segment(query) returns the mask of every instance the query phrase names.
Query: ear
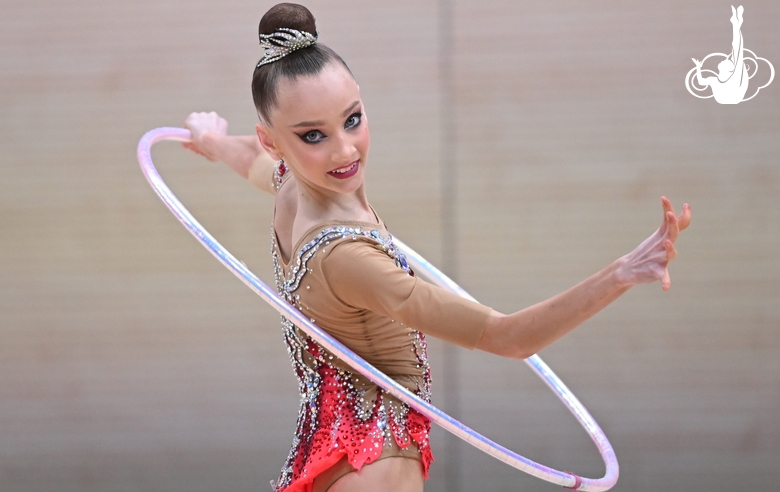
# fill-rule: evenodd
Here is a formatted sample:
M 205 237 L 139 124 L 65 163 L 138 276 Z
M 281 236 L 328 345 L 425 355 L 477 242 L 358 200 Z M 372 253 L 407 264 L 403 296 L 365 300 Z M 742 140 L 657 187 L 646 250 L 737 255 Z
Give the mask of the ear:
M 275 160 L 282 160 L 283 156 L 275 144 L 272 131 L 268 126 L 258 123 L 256 126 L 256 132 L 260 143 L 264 150 Z

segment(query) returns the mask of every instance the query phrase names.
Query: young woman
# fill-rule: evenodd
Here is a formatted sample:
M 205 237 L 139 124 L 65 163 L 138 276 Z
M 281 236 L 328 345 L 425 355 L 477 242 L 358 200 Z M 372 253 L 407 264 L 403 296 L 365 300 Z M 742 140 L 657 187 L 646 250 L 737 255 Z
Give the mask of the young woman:
M 365 195 L 364 174 L 369 148 L 368 121 L 356 82 L 343 59 L 316 40 L 315 20 L 305 7 L 281 3 L 264 14 L 259 27 L 264 55 L 254 71 L 252 90 L 259 118 L 255 136 L 227 136 L 227 122 L 214 113 L 192 113 L 185 123 L 192 132 L 192 143 L 185 146 L 213 160 L 222 160 L 259 188 L 276 195 L 273 225 L 273 257 L 277 287 L 283 297 L 336 338 L 419 396 L 430 400 L 429 372 L 424 334 L 507 357 L 526 358 L 573 329 L 635 285 L 660 280 L 665 291 L 671 286 L 667 265 L 676 255 L 674 244 L 679 232 L 690 223 L 691 212 L 687 204 L 678 218 L 668 200 L 662 197 L 663 226 L 633 251 L 572 288 L 548 300 L 508 315 L 460 298 L 416 278 Z M 282 322 L 289 353 L 300 384 L 301 406 L 293 446 L 275 487 L 277 491 L 351 492 L 355 491 L 420 492 L 432 458 L 428 435 L 431 422 L 353 371 L 283 318 Z

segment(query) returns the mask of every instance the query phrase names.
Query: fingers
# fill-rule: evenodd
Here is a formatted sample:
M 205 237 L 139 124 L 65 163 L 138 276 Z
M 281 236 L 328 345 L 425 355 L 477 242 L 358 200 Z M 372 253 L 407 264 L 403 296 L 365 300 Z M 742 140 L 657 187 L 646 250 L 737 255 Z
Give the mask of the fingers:
M 663 262 L 659 263 L 656 263 L 649 267 L 649 271 L 652 276 L 652 280 L 645 281 L 648 283 L 656 280 L 660 281 L 663 290 L 666 291 L 671 287 L 671 278 L 669 273 L 668 266 L 667 262 Z
M 676 241 L 680 231 L 678 222 L 677 218 L 674 213 L 670 211 L 666 213 L 667 229 L 667 238 L 673 242 Z
M 664 247 L 666 251 L 667 261 L 667 262 L 670 261 L 674 260 L 677 256 L 677 251 L 672 241 L 668 239 L 664 242 Z
M 668 268 L 664 268 L 662 278 L 661 277 L 662 288 L 664 291 L 668 291 L 670 289 L 671 285 L 671 280 Z
M 227 134 L 227 121 L 214 112 L 193 112 L 186 118 L 184 126 L 191 131 L 191 141 L 185 144 L 184 147 L 213 161 L 219 160 L 213 153 L 214 138 L 219 139 Z
M 689 204 L 684 204 L 682 212 L 679 217 L 675 214 L 672 204 L 666 197 L 662 197 L 662 202 L 665 214 L 666 238 L 663 243 L 666 259 L 662 264 L 662 270 L 659 277 L 664 291 L 668 291 L 671 287 L 671 279 L 667 264 L 678 256 L 674 243 L 679 236 L 679 232 L 689 226 L 691 218 L 691 209 Z
M 205 155 L 201 150 L 191 143 L 189 142 L 182 142 L 182 146 L 187 149 L 192 151 L 202 156 L 206 156 Z
M 667 233 L 669 223 L 668 216 L 670 212 L 674 215 L 674 211 L 671 202 L 664 196 L 661 197 L 662 207 L 664 212 L 664 216 L 661 227 L 659 228 L 659 232 L 663 235 Z
M 669 227 L 674 223 L 676 229 L 672 238 L 673 242 L 678 236 L 680 231 L 685 230 L 690 224 L 692 215 L 691 206 L 686 203 L 683 205 L 683 209 L 680 215 L 676 216 L 670 200 L 665 197 L 661 197 L 662 204 L 664 211 L 664 221 L 660 229 L 661 234 L 671 234 Z M 670 212 L 675 217 L 674 221 L 669 216 Z
M 691 219 L 691 208 L 689 204 L 685 203 L 683 207 L 683 210 L 678 219 L 678 224 L 681 231 L 686 229 L 690 225 Z
M 673 260 L 677 257 L 677 251 L 674 245 L 672 240 L 668 239 L 664 241 L 664 246 L 666 254 L 666 261 L 662 262 L 663 269 L 660 276 L 660 280 L 662 284 L 662 289 L 665 291 L 669 290 L 671 286 L 671 280 L 668 268 L 668 263 Z
M 185 119 L 185 127 L 191 130 L 194 138 L 198 138 L 200 135 L 209 131 L 213 131 L 219 133 L 226 134 L 228 126 L 227 121 L 215 112 L 193 112 Z
M 671 279 L 668 268 L 669 263 L 677 258 L 678 252 L 675 246 L 675 242 L 678 238 L 681 230 L 687 228 L 691 220 L 691 206 L 684 203 L 680 216 L 676 214 L 670 200 L 666 197 L 660 197 L 664 214 L 661 227 L 653 234 L 644 241 L 628 255 L 624 257 L 630 266 L 634 283 L 647 283 L 659 280 L 664 291 L 671 289 Z
M 661 234 L 665 234 L 666 232 L 668 221 L 666 218 L 666 216 L 669 210 L 668 209 L 667 201 L 665 197 L 661 197 L 661 201 L 663 210 L 663 218 L 661 226 L 660 225 L 659 231 Z
M 674 243 L 679 236 L 679 232 L 687 228 L 691 220 L 691 207 L 686 202 L 683 206 L 683 210 L 679 217 L 675 215 L 673 207 L 671 203 L 666 197 L 662 197 L 662 202 L 665 214 L 666 238 L 663 243 L 666 255 L 666 260 L 662 263 L 663 269 L 660 275 L 660 279 L 663 291 L 668 291 L 671 287 L 671 279 L 668 268 L 668 263 L 677 257 L 677 252 Z
M 665 213 L 672 212 L 674 212 L 673 207 L 670 200 L 665 196 L 661 197 L 662 206 L 664 210 Z

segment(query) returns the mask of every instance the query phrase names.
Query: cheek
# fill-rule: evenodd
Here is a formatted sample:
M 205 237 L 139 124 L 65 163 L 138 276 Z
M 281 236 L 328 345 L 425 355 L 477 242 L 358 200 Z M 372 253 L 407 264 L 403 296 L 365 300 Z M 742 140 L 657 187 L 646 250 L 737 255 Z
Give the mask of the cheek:
M 364 152 L 367 152 L 370 144 L 370 133 L 367 122 L 362 129 L 359 139 L 359 144 L 364 150 Z
M 286 159 L 290 165 L 297 167 L 299 171 L 306 172 L 312 168 L 317 166 L 322 159 L 319 151 L 318 146 L 312 146 L 306 144 L 296 137 L 296 140 L 290 139 L 285 142 Z
M 325 146 L 317 145 L 312 146 L 304 144 L 304 145 L 300 147 L 297 156 L 301 166 L 311 169 L 327 166 L 329 159 L 329 154 L 328 150 Z
M 319 145 L 311 145 L 304 142 L 297 136 L 286 141 L 287 147 L 291 154 L 295 156 L 300 160 L 306 160 L 317 159 L 317 155 L 320 150 Z

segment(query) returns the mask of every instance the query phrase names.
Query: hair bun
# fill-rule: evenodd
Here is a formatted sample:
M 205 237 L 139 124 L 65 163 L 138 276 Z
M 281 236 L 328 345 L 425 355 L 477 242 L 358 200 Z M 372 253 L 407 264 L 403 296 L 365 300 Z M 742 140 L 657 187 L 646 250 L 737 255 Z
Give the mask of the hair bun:
M 292 29 L 300 31 L 308 32 L 313 35 L 317 34 L 315 17 L 306 7 L 298 4 L 288 3 L 280 3 L 269 9 L 262 18 L 259 24 L 259 34 L 271 34 L 282 28 Z

